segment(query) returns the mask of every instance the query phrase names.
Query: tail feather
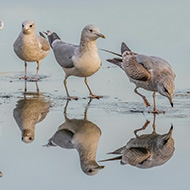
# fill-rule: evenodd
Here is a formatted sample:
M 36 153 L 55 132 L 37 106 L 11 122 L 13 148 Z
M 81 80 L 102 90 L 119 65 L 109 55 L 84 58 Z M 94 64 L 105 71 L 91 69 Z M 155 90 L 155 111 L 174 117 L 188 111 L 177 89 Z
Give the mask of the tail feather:
M 121 62 L 122 64 L 122 59 L 120 58 L 114 58 L 113 59 L 109 59 L 105 60 L 116 65 L 120 67 L 121 69 L 122 67 Z
M 121 54 L 122 54 L 126 51 L 130 51 L 131 52 L 130 48 L 123 42 L 122 41 L 121 48 Z
M 104 162 L 108 161 L 121 160 L 122 158 L 122 156 L 117 156 L 119 157 L 116 157 L 104 160 L 100 160 L 99 162 Z
M 113 54 L 117 56 L 122 57 L 122 55 L 108 50 L 104 49 L 99 49 L 108 53 L 109 53 Z
M 39 32 L 40 36 L 46 39 L 46 38 L 42 32 Z
M 126 148 L 126 146 L 122 146 L 124 147 L 119 148 L 116 150 L 112 152 L 108 153 L 109 154 L 122 154 Z
M 50 43 L 51 48 L 53 48 L 52 45 L 53 42 L 58 39 L 58 40 L 62 40 L 61 39 L 55 32 L 50 32 L 52 31 L 47 30 L 47 32 L 43 32 L 48 36 L 49 45 Z

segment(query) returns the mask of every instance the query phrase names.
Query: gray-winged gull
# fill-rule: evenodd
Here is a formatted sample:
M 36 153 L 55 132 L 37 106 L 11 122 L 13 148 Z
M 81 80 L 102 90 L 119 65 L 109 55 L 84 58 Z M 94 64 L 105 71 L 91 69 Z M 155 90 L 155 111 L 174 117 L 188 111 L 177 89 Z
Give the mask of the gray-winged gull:
M 26 81 L 27 77 L 27 62 L 37 62 L 37 69 L 35 77 L 35 79 L 33 80 L 37 81 L 38 79 L 38 75 L 39 69 L 42 59 L 44 59 L 48 54 L 50 49 L 48 41 L 42 36 L 40 36 L 36 35 L 35 30 L 35 24 L 33 21 L 29 21 L 27 20 L 22 23 L 22 30 L 14 43 L 14 50 L 16 54 L 19 58 L 25 62 L 25 74 L 24 78 Z
M 91 90 L 87 82 L 87 77 L 91 76 L 92 75 L 98 71 L 101 65 L 101 61 L 99 57 L 97 49 L 96 40 L 100 37 L 104 38 L 106 37 L 102 34 L 101 34 L 99 30 L 96 26 L 92 25 L 87 25 L 82 31 L 81 35 L 80 44 L 78 45 L 74 45 L 67 43 L 63 42 L 58 35 L 54 32 L 52 34 L 49 30 L 45 33 L 48 35 L 49 42 L 51 47 L 52 47 L 55 57 L 55 58 L 64 71 L 65 73 L 64 85 L 66 90 L 67 95 L 67 99 L 72 99 L 70 98 L 79 99 L 76 97 L 71 97 L 68 92 L 66 80 L 70 76 L 84 77 L 85 79 L 85 83 L 89 91 L 92 98 L 100 98 L 100 96 L 94 95 Z
M 122 43 L 121 48 L 121 53 L 122 55 L 106 50 L 105 51 L 115 54 L 122 57 L 123 58 L 119 58 L 107 59 L 107 61 L 117 65 L 124 70 L 128 77 L 131 82 L 135 83 L 136 87 L 134 91 L 134 92 L 142 97 L 144 101 L 146 106 L 150 106 L 150 104 L 146 98 L 146 97 L 141 94 L 136 90 L 139 88 L 143 88 L 149 91 L 153 91 L 153 98 L 154 102 L 153 113 L 158 113 L 160 112 L 156 109 L 155 96 L 155 92 L 159 92 L 162 95 L 168 98 L 172 107 L 173 107 L 173 96 L 175 88 L 174 81 L 175 77 L 175 73 L 173 72 L 172 68 L 168 63 L 168 62 L 159 57 L 142 55 L 143 54 L 138 54 L 133 52 L 127 47 L 125 43 Z
M 87 105 L 85 110 L 84 119 L 69 119 L 66 112 L 69 101 L 68 99 L 67 101 L 64 112 L 65 120 L 65 122 L 59 126 L 59 127 L 55 133 L 49 140 L 48 144 L 44 146 L 50 147 L 48 146 L 57 146 L 68 149 L 75 149 L 78 151 L 80 159 L 81 167 L 81 168 L 85 174 L 89 175 L 93 175 L 97 174 L 100 170 L 104 168 L 104 166 L 101 166 L 97 164 L 96 159 L 96 153 L 99 140 L 101 135 L 101 131 L 99 127 L 95 124 L 87 119 L 87 110 L 90 103 L 89 101 L 88 105 Z

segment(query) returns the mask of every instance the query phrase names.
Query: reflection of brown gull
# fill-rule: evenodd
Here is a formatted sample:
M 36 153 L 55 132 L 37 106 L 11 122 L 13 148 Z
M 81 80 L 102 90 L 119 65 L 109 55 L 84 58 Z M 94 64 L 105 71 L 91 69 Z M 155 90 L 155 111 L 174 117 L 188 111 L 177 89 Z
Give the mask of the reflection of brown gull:
M 99 127 L 90 121 L 87 120 L 87 110 L 89 103 L 87 106 L 85 110 L 85 115 L 84 119 L 69 119 L 67 116 L 66 111 L 68 104 L 68 100 L 65 109 L 64 114 L 65 118 L 65 122 L 61 125 L 59 127 L 55 134 L 51 137 L 47 145 L 44 146 L 59 146 L 63 148 L 70 149 L 77 149 L 80 159 L 81 167 L 84 173 L 88 175 L 93 175 L 97 174 L 99 170 L 104 168 L 104 166 L 99 166 L 96 161 L 96 153 L 99 140 L 101 133 L 101 131 Z
M 35 129 L 35 125 L 43 120 L 46 116 L 49 111 L 50 103 L 42 94 L 36 93 L 25 93 L 24 97 L 17 101 L 17 103 L 16 107 L 13 112 L 14 119 L 15 119 L 19 127 L 22 132 L 22 140 L 26 143 L 31 143 L 34 139 Z
M 154 102 L 153 113 L 159 113 L 159 112 L 156 108 L 155 97 L 155 93 L 158 92 L 162 95 L 168 98 L 172 107 L 173 107 L 173 96 L 175 87 L 174 84 L 175 74 L 172 69 L 170 65 L 164 60 L 158 57 L 152 56 L 148 56 L 132 52 L 126 45 L 125 43 L 122 43 L 121 50 L 122 55 L 116 54 L 118 55 L 122 57 L 123 58 L 118 58 L 108 59 L 107 61 L 117 65 L 123 70 L 124 70 L 127 75 L 128 76 L 130 81 L 134 83 L 136 86 L 134 92 L 142 97 L 144 101 L 146 106 L 150 106 L 150 104 L 146 98 L 146 97 L 141 94 L 136 90 L 139 88 L 144 88 L 144 89 L 149 91 L 153 91 L 153 98 Z
M 161 135 L 157 134 L 155 131 L 155 124 L 153 123 L 153 130 L 152 134 L 147 134 L 138 136 L 137 133 L 138 131 L 143 130 L 147 127 L 150 122 L 146 120 L 146 122 L 142 128 L 134 131 L 136 138 L 134 138 L 130 139 L 128 143 L 125 146 L 118 149 L 113 152 L 109 153 L 112 154 L 121 154 L 121 156 L 114 158 L 108 159 L 102 161 L 121 160 L 121 165 L 128 164 L 129 164 L 136 167 L 146 169 L 144 168 L 149 168 L 161 165 L 165 163 L 171 158 L 173 154 L 175 149 L 174 146 L 174 141 L 172 137 L 173 127 L 172 125 L 168 133 Z

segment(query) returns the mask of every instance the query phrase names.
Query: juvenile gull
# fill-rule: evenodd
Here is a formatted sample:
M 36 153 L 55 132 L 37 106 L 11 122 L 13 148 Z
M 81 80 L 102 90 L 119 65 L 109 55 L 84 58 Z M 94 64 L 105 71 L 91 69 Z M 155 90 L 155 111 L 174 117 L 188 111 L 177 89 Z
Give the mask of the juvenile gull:
M 3 21 L 0 21 L 0 30 L 3 29 L 4 25 Z
M 50 49 L 48 41 L 42 36 L 40 36 L 36 35 L 35 30 L 35 23 L 32 21 L 27 20 L 22 23 L 22 30 L 13 45 L 14 49 L 15 52 L 18 57 L 25 62 L 25 74 L 24 78 L 26 81 L 27 77 L 27 62 L 37 62 L 37 69 L 36 74 L 34 80 L 37 81 L 38 79 L 38 75 L 39 69 L 42 59 L 44 59 L 48 54 Z
M 153 132 L 150 134 L 137 135 L 137 132 L 146 128 L 150 122 L 146 120 L 146 122 L 142 128 L 134 131 L 136 137 L 129 140 L 126 145 L 110 153 L 111 154 L 117 154 L 121 156 L 101 161 L 105 161 L 120 160 L 121 165 L 129 164 L 136 167 L 143 169 L 150 168 L 162 165 L 165 163 L 172 157 L 175 150 L 174 144 L 174 140 L 172 137 L 173 130 L 173 126 L 172 125 L 168 133 L 164 134 L 161 135 L 156 133 L 155 129 L 155 125 L 153 122 Z
M 168 62 L 158 57 L 152 56 L 148 56 L 132 52 L 126 45 L 125 43 L 122 43 L 121 48 L 121 55 L 107 50 L 103 50 L 108 52 L 122 57 L 123 58 L 119 58 L 107 59 L 107 61 L 117 65 L 123 70 L 124 70 L 127 75 L 128 76 L 130 81 L 134 83 L 136 86 L 134 92 L 142 97 L 146 106 L 150 106 L 150 104 L 146 98 L 146 97 L 141 94 L 136 90 L 139 88 L 143 88 L 149 91 L 153 91 L 153 96 L 154 104 L 152 113 L 158 113 L 160 112 L 156 109 L 155 96 L 155 92 L 159 92 L 162 95 L 168 98 L 172 107 L 173 107 L 173 97 L 175 86 L 174 84 L 175 74 L 172 69 Z
M 67 104 L 66 104 L 64 113 L 65 117 L 65 122 L 59 126 L 58 130 L 55 133 L 49 140 L 48 144 L 44 146 L 50 147 L 48 146 L 58 146 L 62 148 L 71 149 L 75 149 L 78 151 L 80 159 L 81 168 L 84 173 L 88 175 L 93 175 L 97 174 L 100 170 L 104 168 L 104 166 L 99 166 L 96 161 L 96 153 L 99 140 L 99 139 L 101 135 L 101 131 L 99 127 L 95 124 L 88 120 L 87 119 L 87 109 L 90 102 L 89 102 L 87 106 L 86 106 L 84 119 L 69 119 L 67 116 L 66 111 L 69 100 L 67 100 Z
M 99 30 L 96 26 L 92 25 L 87 25 L 82 31 L 81 35 L 80 44 L 78 45 L 73 45 L 62 41 L 58 35 L 54 32 L 52 33 L 48 30 L 46 33 L 48 36 L 49 43 L 53 50 L 55 58 L 64 71 L 65 73 L 64 85 L 66 90 L 68 100 L 69 99 L 79 99 L 76 97 L 71 97 L 68 92 L 66 80 L 70 76 L 84 77 L 85 79 L 84 81 L 89 91 L 92 98 L 100 98 L 100 96 L 94 95 L 91 90 L 87 82 L 87 77 L 91 76 L 92 75 L 98 71 L 101 65 L 101 61 L 98 54 L 97 48 L 96 41 L 99 37 L 104 38 L 106 37 L 102 34 L 101 34 Z
M 49 100 L 46 99 L 42 94 L 38 93 L 26 93 L 25 91 L 24 98 L 19 99 L 17 102 L 16 107 L 13 111 L 13 116 L 16 122 L 22 133 L 22 141 L 26 143 L 30 143 L 34 141 L 35 131 L 36 124 L 44 120 L 48 113 L 49 112 L 50 104 Z

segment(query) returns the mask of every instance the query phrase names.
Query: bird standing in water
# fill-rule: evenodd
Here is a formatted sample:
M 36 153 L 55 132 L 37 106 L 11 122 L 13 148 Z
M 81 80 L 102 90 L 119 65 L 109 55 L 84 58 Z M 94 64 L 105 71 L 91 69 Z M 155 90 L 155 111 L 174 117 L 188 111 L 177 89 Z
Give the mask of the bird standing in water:
M 100 98 L 101 96 L 94 95 L 91 90 L 87 82 L 87 78 L 95 73 L 100 69 L 101 65 L 101 61 L 98 54 L 97 48 L 96 41 L 99 37 L 104 38 L 106 37 L 104 35 L 100 33 L 99 28 L 95 26 L 90 24 L 90 25 L 85 26 L 81 34 L 80 44 L 78 45 L 73 45 L 65 42 L 61 40 L 61 39 L 54 31 L 53 33 L 49 31 L 45 32 L 47 34 L 50 45 L 52 47 L 54 54 L 55 58 L 64 71 L 65 75 L 64 84 L 67 95 L 67 99 L 69 100 L 74 99 L 79 99 L 76 97 L 72 97 L 70 96 L 67 88 L 67 84 L 66 79 L 70 76 L 84 77 L 86 79 L 84 81 L 89 91 L 91 99 L 92 98 Z
M 107 59 L 107 61 L 114 64 L 119 66 L 122 70 L 124 70 L 127 75 L 128 76 L 130 81 L 134 83 L 136 86 L 134 92 L 142 97 L 146 106 L 150 106 L 150 104 L 146 98 L 146 97 L 141 94 L 136 90 L 139 88 L 143 88 L 149 91 L 153 91 L 153 99 L 154 103 L 153 110 L 151 113 L 160 113 L 156 108 L 155 97 L 155 93 L 158 92 L 162 95 L 168 98 L 172 107 L 173 107 L 173 97 L 175 86 L 174 84 L 175 74 L 168 62 L 158 57 L 152 56 L 148 56 L 140 54 L 135 53 L 130 50 L 125 43 L 122 43 L 121 48 L 121 55 L 107 50 L 103 50 L 105 51 L 119 56 L 122 58 L 120 58 Z
M 27 62 L 37 62 L 37 69 L 36 74 L 34 79 L 31 80 L 37 81 L 38 79 L 38 75 L 39 69 L 42 59 L 44 59 L 48 54 L 50 49 L 48 41 L 43 37 L 45 36 L 40 36 L 36 35 L 35 30 L 35 23 L 32 21 L 27 20 L 22 23 L 22 30 L 13 45 L 14 49 L 15 52 L 18 57 L 25 62 L 25 76 L 23 77 L 26 81 L 27 79 Z

